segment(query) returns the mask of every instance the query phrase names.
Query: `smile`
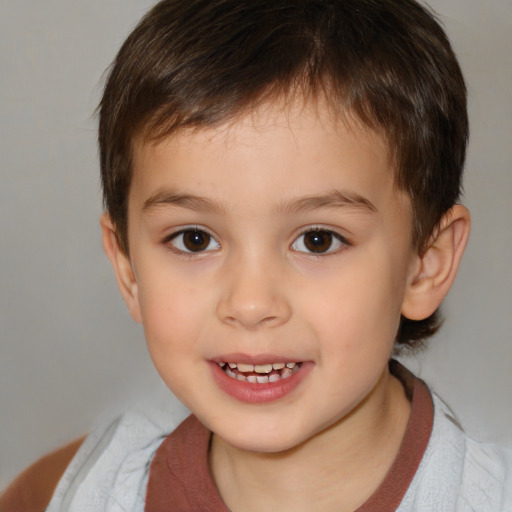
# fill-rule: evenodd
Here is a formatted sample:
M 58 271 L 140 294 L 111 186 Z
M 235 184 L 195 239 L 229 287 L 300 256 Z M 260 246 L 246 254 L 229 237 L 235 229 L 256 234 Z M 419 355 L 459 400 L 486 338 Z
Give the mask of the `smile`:
M 219 362 L 218 365 L 230 378 L 240 381 L 255 384 L 260 384 L 273 383 L 291 377 L 301 367 L 302 363 L 298 362 L 255 364 L 257 365 L 243 363 L 225 362 Z
M 210 361 L 213 379 L 222 391 L 239 401 L 252 404 L 263 404 L 277 401 L 293 393 L 309 375 L 314 366 L 313 361 L 291 361 L 287 362 L 285 358 L 271 357 L 266 358 L 262 355 L 255 358 L 251 362 L 247 361 L 248 357 L 232 355 L 215 361 Z M 234 362 L 238 360 L 243 362 Z

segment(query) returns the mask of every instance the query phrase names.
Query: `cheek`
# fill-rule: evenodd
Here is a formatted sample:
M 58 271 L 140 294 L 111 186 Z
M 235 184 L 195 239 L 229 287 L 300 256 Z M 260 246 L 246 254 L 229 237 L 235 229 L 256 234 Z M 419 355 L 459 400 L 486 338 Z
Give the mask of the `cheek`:
M 303 304 L 302 309 L 308 313 L 310 320 L 315 326 L 320 337 L 327 342 L 331 350 L 344 350 L 364 353 L 382 349 L 387 353 L 392 347 L 399 323 L 403 290 L 401 278 L 394 273 L 393 268 L 380 254 L 380 257 L 369 257 L 365 260 L 359 259 L 345 269 L 338 271 L 333 279 L 326 280 L 307 293 L 318 298 L 312 305 Z
M 153 358 L 168 364 L 171 359 L 171 355 L 191 347 L 196 339 L 197 327 L 201 323 L 197 320 L 201 315 L 201 303 L 197 300 L 197 296 L 189 286 L 179 280 L 166 278 L 165 274 L 155 272 L 156 275 L 145 275 L 141 281 L 145 284 L 139 287 L 139 300 L 147 345 Z
M 188 387 L 192 365 L 202 353 L 197 349 L 198 339 L 198 332 L 197 312 L 194 308 L 194 303 L 187 300 L 187 294 L 180 294 L 167 290 L 157 293 L 155 289 L 151 295 L 145 295 L 142 301 L 142 308 L 144 335 L 149 354 L 155 368 L 165 384 L 177 397 L 187 405 L 186 398 L 183 394 Z

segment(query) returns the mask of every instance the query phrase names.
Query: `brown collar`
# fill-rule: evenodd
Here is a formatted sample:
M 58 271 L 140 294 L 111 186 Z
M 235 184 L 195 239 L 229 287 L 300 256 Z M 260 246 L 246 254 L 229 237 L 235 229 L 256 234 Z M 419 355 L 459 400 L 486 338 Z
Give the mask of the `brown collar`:
M 192 415 L 186 419 L 166 438 L 157 451 L 151 465 L 146 497 L 145 512 L 230 512 L 217 491 L 208 467 L 208 451 L 212 434 Z M 416 472 L 429 441 L 433 423 L 433 402 L 425 383 L 415 377 L 405 368 L 393 359 L 390 363 L 390 370 L 402 383 L 412 406 L 411 417 L 400 449 L 395 460 L 383 481 L 375 492 L 356 512 L 394 512 L 402 500 Z

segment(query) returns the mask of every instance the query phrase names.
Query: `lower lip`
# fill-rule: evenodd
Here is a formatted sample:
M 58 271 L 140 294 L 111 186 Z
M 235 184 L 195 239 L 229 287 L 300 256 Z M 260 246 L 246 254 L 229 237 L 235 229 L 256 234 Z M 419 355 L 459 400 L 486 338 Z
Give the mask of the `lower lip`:
M 281 399 L 293 392 L 305 378 L 314 365 L 310 362 L 303 362 L 298 370 L 293 373 L 290 377 L 275 382 L 259 384 L 240 381 L 229 376 L 214 362 L 210 362 L 214 379 L 222 391 L 234 398 L 242 402 L 256 404 L 270 403 Z

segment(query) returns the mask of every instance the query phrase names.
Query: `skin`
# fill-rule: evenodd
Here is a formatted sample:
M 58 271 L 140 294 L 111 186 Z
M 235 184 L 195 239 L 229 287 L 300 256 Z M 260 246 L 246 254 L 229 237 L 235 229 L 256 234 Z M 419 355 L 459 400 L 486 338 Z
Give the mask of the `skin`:
M 214 480 L 224 501 L 233 512 L 258 510 L 275 505 L 281 510 L 354 511 L 376 490 L 397 455 L 411 411 L 400 383 L 388 373 L 388 364 L 401 314 L 417 319 L 427 317 L 438 307 L 452 283 L 469 233 L 469 214 L 461 205 L 447 212 L 426 253 L 420 256 L 411 244 L 412 222 L 409 199 L 396 188 L 385 142 L 352 119 L 341 123 L 321 100 L 314 103 L 271 103 L 220 127 L 180 132 L 157 143 L 135 142 L 132 184 L 129 199 L 129 255 L 119 249 L 114 226 L 106 214 L 102 219 L 104 246 L 116 273 L 119 287 L 133 318 L 144 326 L 148 348 L 156 368 L 167 385 L 214 434 L 209 462 Z M 213 377 L 212 362 L 229 361 L 235 353 L 240 362 L 257 360 L 304 362 L 299 384 L 278 400 L 256 404 L 238 400 L 221 389 Z M 191 252 L 182 233 L 197 229 L 210 236 L 202 250 Z M 307 237 L 320 231 L 327 241 L 321 253 L 311 252 Z

